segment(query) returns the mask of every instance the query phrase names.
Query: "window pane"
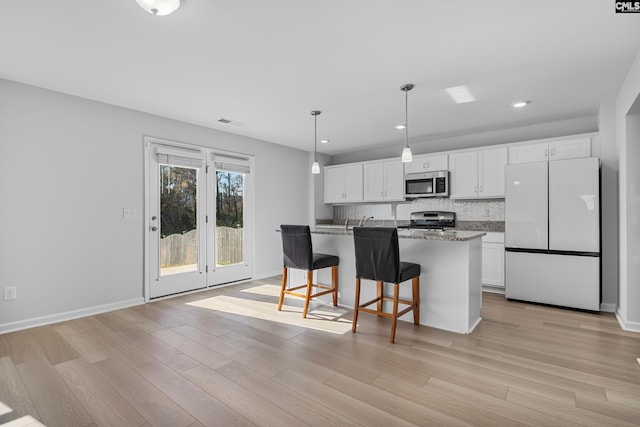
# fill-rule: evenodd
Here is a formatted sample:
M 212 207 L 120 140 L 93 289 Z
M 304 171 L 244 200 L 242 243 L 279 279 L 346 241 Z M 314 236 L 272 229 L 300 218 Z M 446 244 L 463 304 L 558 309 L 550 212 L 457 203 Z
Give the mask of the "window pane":
M 196 202 L 197 192 L 197 169 L 179 167 L 168 165 L 160 165 L 160 275 L 197 271 L 198 263 L 197 206 Z
M 244 192 L 244 174 L 227 171 L 216 171 L 216 181 L 217 185 L 216 202 L 216 267 L 244 263 L 243 251 L 244 223 L 243 225 L 244 202 L 243 198 Z

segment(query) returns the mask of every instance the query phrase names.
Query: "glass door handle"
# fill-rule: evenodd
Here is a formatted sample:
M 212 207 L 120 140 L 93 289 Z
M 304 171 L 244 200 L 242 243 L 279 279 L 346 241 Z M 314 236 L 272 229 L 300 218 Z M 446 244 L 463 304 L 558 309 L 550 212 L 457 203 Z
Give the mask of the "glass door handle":
M 156 226 L 152 226 L 151 229 L 151 231 L 157 231 L 158 228 Z

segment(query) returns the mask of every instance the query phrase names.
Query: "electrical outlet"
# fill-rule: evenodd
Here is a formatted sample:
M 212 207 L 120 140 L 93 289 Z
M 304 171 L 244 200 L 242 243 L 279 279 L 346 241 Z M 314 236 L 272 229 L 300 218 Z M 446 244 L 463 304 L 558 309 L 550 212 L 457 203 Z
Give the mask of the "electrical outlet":
M 7 301 L 11 300 L 15 300 L 17 297 L 16 287 L 12 287 L 8 286 L 4 288 L 4 300 Z

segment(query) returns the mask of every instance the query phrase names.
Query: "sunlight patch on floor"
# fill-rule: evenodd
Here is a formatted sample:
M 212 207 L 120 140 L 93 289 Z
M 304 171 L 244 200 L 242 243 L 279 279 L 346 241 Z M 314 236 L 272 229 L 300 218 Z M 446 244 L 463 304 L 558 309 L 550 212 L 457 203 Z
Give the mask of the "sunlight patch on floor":
M 281 312 L 277 311 L 277 305 L 271 302 L 259 301 L 246 298 L 235 297 L 226 295 L 220 295 L 186 303 L 189 305 L 242 316 L 246 316 L 272 322 L 326 332 L 336 334 L 343 334 L 351 331 L 351 320 L 341 317 L 349 311 L 338 307 L 312 302 L 306 319 L 302 318 L 302 307 L 287 305 L 288 299 L 286 298 Z M 265 292 L 269 286 L 251 287 L 255 294 L 274 296 L 272 292 Z
M 0 416 L 8 413 L 12 412 L 12 409 L 0 401 Z
M 245 289 L 241 289 L 240 292 L 245 293 L 259 295 L 271 296 L 275 298 L 279 298 L 279 289 L 272 285 L 267 284 L 258 285 L 249 287 Z

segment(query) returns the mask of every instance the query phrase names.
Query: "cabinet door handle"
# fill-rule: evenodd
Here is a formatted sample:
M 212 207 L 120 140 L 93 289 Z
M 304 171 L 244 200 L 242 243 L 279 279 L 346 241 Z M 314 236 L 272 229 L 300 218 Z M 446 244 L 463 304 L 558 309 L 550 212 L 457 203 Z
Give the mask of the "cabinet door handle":
M 548 149 L 545 149 L 544 155 L 546 159 L 548 156 Z
M 479 188 L 479 192 L 482 193 L 483 191 L 483 186 L 480 186 Z
M 557 149 L 553 148 L 551 150 L 551 156 L 555 156 L 556 154 L 556 150 Z
M 478 192 L 478 188 L 476 185 L 474 188 L 474 193 L 477 193 Z

